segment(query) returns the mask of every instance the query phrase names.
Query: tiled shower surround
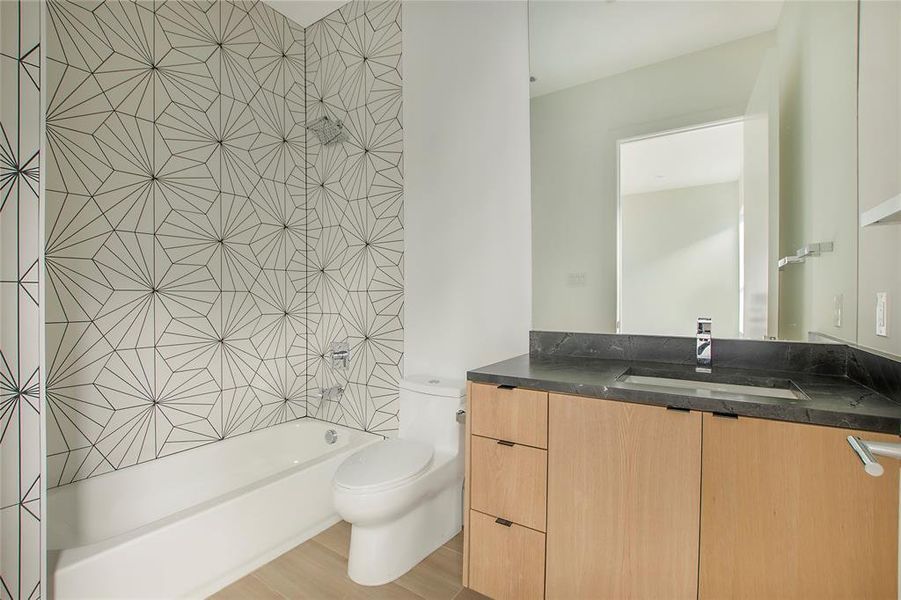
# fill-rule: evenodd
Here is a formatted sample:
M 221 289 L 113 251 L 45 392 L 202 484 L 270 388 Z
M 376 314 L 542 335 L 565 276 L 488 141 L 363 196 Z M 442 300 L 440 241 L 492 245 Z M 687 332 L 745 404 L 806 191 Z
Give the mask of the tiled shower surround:
M 314 135 L 308 135 L 307 201 L 308 207 L 309 336 L 307 350 L 310 390 L 308 401 L 309 416 L 387 435 L 397 429 L 397 386 L 401 373 L 403 345 L 403 184 L 401 100 L 401 3 L 393 2 L 352 2 L 307 28 L 307 117 L 310 123 L 323 116 L 341 119 L 349 135 L 346 143 L 322 146 Z M 351 360 L 348 371 L 331 369 L 329 357 L 331 340 L 350 341 Z M 318 400 L 319 390 L 339 384 L 344 391 L 342 399 Z
M 350 4 L 304 30 L 262 2 L 230 1 L 49 1 L 47 23 L 47 405 L 48 487 L 62 485 L 307 415 L 383 434 L 396 429 L 396 398 L 402 352 L 402 170 L 400 5 L 395 2 Z M 343 121 L 347 141 L 324 146 L 305 126 L 322 115 Z M 348 370 L 331 368 L 331 343 L 349 340 L 352 358 Z M 340 384 L 344 394 L 323 402 L 319 389 Z

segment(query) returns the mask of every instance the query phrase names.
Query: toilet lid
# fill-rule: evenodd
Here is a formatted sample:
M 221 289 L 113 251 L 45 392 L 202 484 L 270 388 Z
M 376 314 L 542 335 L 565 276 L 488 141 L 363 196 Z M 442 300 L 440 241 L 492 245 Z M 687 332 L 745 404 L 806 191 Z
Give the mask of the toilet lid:
M 334 479 L 335 485 L 352 490 L 365 490 L 392 487 L 414 478 L 419 475 L 429 467 L 432 461 L 433 449 L 430 445 L 412 440 L 392 439 L 375 443 L 351 455 L 337 469 Z

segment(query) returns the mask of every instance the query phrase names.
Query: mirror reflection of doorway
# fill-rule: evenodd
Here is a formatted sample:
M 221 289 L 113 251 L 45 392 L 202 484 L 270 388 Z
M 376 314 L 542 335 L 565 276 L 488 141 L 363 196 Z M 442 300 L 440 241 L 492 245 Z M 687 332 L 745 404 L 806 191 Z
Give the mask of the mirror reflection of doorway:
M 618 322 L 621 334 L 690 335 L 699 316 L 712 317 L 717 337 L 763 337 L 766 327 L 768 271 L 767 256 L 768 200 L 765 187 L 754 184 L 755 170 L 746 164 L 759 149 L 747 147 L 747 119 L 741 118 L 619 141 Z M 762 242 L 764 248 L 748 251 Z M 754 156 L 754 162 L 761 162 L 761 156 Z

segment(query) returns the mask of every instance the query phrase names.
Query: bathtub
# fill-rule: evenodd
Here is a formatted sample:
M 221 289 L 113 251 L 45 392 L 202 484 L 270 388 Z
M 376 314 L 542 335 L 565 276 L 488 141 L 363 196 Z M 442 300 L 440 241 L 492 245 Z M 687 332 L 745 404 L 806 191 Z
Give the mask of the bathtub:
M 50 490 L 48 500 L 48 537 L 51 598 L 161 598 L 206 597 L 338 521 L 332 501 L 331 480 L 339 464 L 347 455 L 382 438 L 374 435 L 310 419 L 300 419 Z M 338 431 L 338 441 L 330 446 L 324 438 L 329 428 Z

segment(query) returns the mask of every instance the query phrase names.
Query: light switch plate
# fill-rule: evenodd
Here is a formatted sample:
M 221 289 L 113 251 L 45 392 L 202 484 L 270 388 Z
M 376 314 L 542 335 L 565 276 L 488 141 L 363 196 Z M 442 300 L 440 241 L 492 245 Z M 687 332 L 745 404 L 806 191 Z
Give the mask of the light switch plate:
M 836 294 L 833 299 L 833 325 L 838 328 L 842 327 L 843 307 L 843 294 Z
M 573 272 L 567 274 L 567 278 L 566 283 L 567 287 L 585 287 L 586 285 L 587 276 L 585 272 Z
M 876 336 L 888 337 L 888 326 L 887 321 L 888 317 L 887 304 L 887 292 L 877 292 L 876 297 Z

